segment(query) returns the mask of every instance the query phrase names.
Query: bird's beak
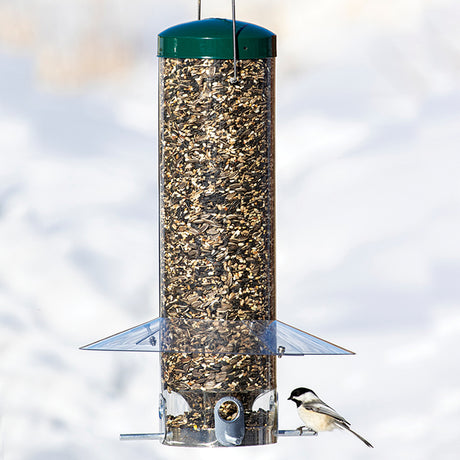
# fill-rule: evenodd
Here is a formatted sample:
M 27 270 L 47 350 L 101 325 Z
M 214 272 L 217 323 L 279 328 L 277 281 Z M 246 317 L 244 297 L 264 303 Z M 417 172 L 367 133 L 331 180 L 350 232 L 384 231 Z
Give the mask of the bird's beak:
M 291 400 L 292 400 L 292 397 L 291 396 L 286 399 Z

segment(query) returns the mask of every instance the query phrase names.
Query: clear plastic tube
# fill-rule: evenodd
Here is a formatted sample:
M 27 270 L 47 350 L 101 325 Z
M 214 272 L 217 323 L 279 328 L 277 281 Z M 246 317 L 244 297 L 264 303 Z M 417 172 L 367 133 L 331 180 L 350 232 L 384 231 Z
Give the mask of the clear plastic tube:
M 274 191 L 274 58 L 238 61 L 238 80 L 233 82 L 233 60 L 160 58 L 160 105 L 159 128 L 160 140 L 160 316 L 171 319 L 219 319 L 239 321 L 275 321 Z M 214 407 L 221 398 L 228 396 L 240 401 L 244 410 L 245 435 L 240 445 L 252 445 L 276 442 L 277 423 L 276 406 L 276 376 L 275 357 L 266 355 L 218 355 L 194 353 L 162 353 L 162 388 L 164 397 L 165 443 L 175 445 L 223 445 L 215 436 Z M 254 402 L 267 394 L 271 395 L 270 404 L 260 407 Z M 177 400 L 183 401 L 182 412 L 170 409 L 177 406 Z

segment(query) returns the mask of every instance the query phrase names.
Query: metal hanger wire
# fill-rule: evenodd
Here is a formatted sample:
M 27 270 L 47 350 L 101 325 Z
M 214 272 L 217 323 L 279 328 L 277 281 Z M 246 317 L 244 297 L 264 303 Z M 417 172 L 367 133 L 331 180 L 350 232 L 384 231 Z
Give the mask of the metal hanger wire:
M 233 37 L 233 61 L 234 75 L 230 82 L 235 83 L 238 81 L 237 74 L 237 48 L 236 25 L 236 0 L 232 0 L 232 15 Z M 198 20 L 201 20 L 201 0 L 198 0 Z

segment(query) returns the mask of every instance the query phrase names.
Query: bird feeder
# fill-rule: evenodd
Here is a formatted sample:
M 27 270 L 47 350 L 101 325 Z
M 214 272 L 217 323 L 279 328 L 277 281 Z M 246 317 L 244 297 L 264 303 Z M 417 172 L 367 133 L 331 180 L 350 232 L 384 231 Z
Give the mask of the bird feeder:
M 126 439 L 148 438 L 161 439 L 164 444 L 186 446 L 218 446 L 261 445 L 275 443 L 280 435 L 293 434 L 288 430 L 279 430 L 277 411 L 276 356 L 315 354 L 349 354 L 349 351 L 277 321 L 275 301 L 275 181 L 274 154 L 274 93 L 276 35 L 264 28 L 233 19 L 204 19 L 174 26 L 159 34 L 158 45 L 159 69 L 159 121 L 160 317 L 154 320 L 84 347 L 90 350 L 113 350 L 159 352 L 161 364 L 161 390 L 159 408 L 162 432 L 156 434 L 122 435 Z

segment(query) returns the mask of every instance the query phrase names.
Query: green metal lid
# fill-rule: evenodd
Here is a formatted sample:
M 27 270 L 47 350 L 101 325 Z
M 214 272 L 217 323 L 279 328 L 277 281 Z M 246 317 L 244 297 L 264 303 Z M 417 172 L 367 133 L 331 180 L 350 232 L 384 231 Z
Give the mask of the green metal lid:
M 158 37 L 158 56 L 170 58 L 198 58 L 221 59 L 233 59 L 233 25 L 231 20 L 212 18 L 185 23 L 171 27 L 160 33 Z M 276 57 L 276 35 L 267 29 L 248 23 L 236 21 L 237 53 L 237 59 L 252 59 Z

